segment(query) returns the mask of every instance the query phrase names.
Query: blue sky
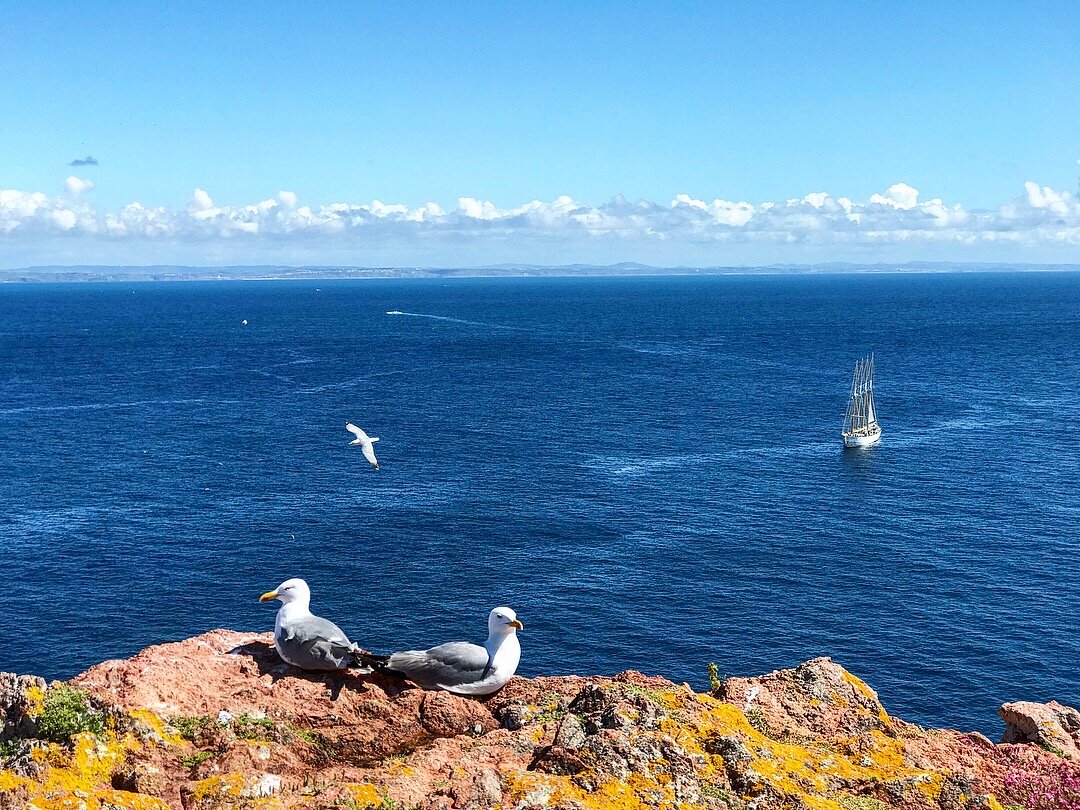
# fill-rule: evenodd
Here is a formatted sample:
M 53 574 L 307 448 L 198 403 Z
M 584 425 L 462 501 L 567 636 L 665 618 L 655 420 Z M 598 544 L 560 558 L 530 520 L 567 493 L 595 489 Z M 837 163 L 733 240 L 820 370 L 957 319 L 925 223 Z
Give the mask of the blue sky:
M 0 190 L 49 197 L 45 203 L 9 196 L 0 210 L 0 266 L 48 261 L 261 261 L 280 252 L 300 262 L 485 263 L 643 260 L 670 264 L 882 258 L 1080 260 L 1080 212 L 1076 211 L 1080 150 L 1080 4 L 1069 2 L 844 3 L 330 4 L 3 3 L 0 7 Z M 824 217 L 821 205 L 788 206 L 780 228 L 775 206 L 821 192 L 853 202 Z M 918 235 L 920 206 L 935 199 L 955 214 L 934 220 L 930 239 Z M 125 206 L 136 202 L 171 222 L 153 236 Z M 685 204 L 690 218 L 661 222 L 680 194 L 703 205 Z M 730 216 L 712 201 L 754 206 L 750 218 Z M 865 238 L 868 221 L 906 235 Z M 409 213 L 363 211 L 374 201 L 405 206 Z M 460 198 L 491 204 L 487 214 L 472 217 Z M 248 215 L 241 208 L 274 199 L 277 209 Z M 971 212 L 994 212 L 1018 204 L 1011 215 L 971 220 Z M 646 202 L 643 225 L 622 203 Z M 919 191 L 912 199 L 886 191 L 898 183 Z M 314 218 L 282 216 L 307 205 Z M 837 230 L 851 232 L 829 242 L 820 232 Z M 67 165 L 90 154 L 98 166 Z M 534 199 L 549 207 L 520 211 Z M 983 239 L 988 232 L 1026 235 Z

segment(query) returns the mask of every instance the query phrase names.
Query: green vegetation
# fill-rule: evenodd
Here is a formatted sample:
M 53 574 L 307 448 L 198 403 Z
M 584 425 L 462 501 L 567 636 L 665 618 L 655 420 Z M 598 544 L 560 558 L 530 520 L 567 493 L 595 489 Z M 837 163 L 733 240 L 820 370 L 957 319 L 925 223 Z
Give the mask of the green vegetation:
M 565 716 L 567 710 L 560 708 L 556 705 L 542 710 L 536 713 L 531 719 L 532 722 L 542 723 L 560 720 Z
M 189 717 L 179 716 L 169 720 L 169 725 L 173 727 L 179 736 L 189 741 L 193 741 L 201 730 L 211 725 L 214 721 L 210 718 L 206 716 L 193 716 Z
M 20 755 L 24 749 L 24 743 L 18 739 L 0 741 L 0 764 L 8 760 L 13 759 Z
M 845 810 L 888 810 L 888 805 L 878 800 L 871 797 L 857 796 L 842 796 L 836 799 L 837 803 Z
M 408 806 L 408 807 L 394 800 L 387 796 L 383 798 L 383 801 L 373 810 L 421 810 L 419 805 Z
M 388 796 L 384 796 L 378 805 L 362 804 L 354 800 L 344 800 L 339 805 L 349 810 L 419 810 L 420 805 L 406 806 Z
M 332 743 L 320 734 L 306 730 L 298 729 L 290 729 L 293 735 L 297 738 L 313 746 L 325 757 L 331 758 L 336 754 L 336 750 Z
M 47 690 L 44 698 L 42 712 L 36 719 L 38 737 L 58 743 L 67 743 L 74 734 L 87 732 L 99 736 L 104 733 L 105 723 L 103 715 L 91 707 L 84 693 L 64 684 L 57 683 Z
M 771 738 L 773 737 L 770 730 L 766 717 L 760 708 L 756 707 L 751 707 L 744 712 L 747 720 L 752 727 L 760 733 Z
M 731 808 L 743 807 L 745 805 L 732 790 L 727 785 L 707 781 L 702 783 L 701 790 L 702 797 L 721 799 Z
M 321 756 L 328 760 L 334 759 L 338 754 L 338 750 L 334 744 L 322 735 L 308 730 L 298 729 L 286 724 L 286 730 L 296 738 L 301 740 L 315 747 Z
M 561 719 L 566 713 L 564 697 L 556 692 L 547 692 L 538 701 L 538 705 L 544 707 L 531 716 L 530 722 L 537 722 L 542 723 Z
M 1065 752 L 1049 743 L 1042 740 L 1037 740 L 1036 743 L 1039 747 L 1056 756 L 1063 759 L 1067 759 Z
M 260 718 L 245 714 L 241 714 L 233 720 L 231 725 L 234 734 L 239 738 L 249 740 L 268 740 L 273 739 L 276 728 L 276 724 L 272 719 L 265 717 Z
M 709 685 L 710 691 L 714 692 L 720 688 L 723 680 L 719 672 L 718 666 L 715 662 L 711 662 L 707 665 Z
M 169 723 L 183 739 L 194 742 L 203 730 L 210 727 L 230 728 L 236 737 L 247 740 L 273 740 L 279 731 L 279 724 L 269 718 L 242 714 L 224 724 L 208 716 L 179 716 L 171 719 Z M 318 744 L 314 739 L 308 739 L 303 732 L 294 731 L 287 723 L 282 723 L 281 730 L 291 732 L 302 739 Z
M 215 756 L 215 752 L 211 751 L 199 751 L 191 755 L 181 757 L 180 762 L 184 767 L 193 768 L 202 763 Z
M 660 691 L 652 689 L 635 684 L 629 684 L 624 687 L 626 695 L 627 694 L 641 697 L 656 705 L 659 709 L 666 709 L 668 705 Z

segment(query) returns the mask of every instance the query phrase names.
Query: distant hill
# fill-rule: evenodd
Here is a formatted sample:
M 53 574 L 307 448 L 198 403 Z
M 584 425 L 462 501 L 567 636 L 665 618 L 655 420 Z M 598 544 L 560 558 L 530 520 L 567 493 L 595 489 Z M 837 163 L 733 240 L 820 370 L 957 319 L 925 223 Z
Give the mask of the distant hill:
M 660 267 L 628 262 L 610 265 L 575 264 L 555 266 L 528 264 L 505 264 L 466 268 L 415 267 L 299 266 L 265 265 L 205 267 L 174 265 L 124 266 L 83 265 L 73 266 L 36 266 L 0 271 L 0 282 L 158 281 L 407 278 L 473 277 L 557 277 L 673 275 L 793 274 L 972 272 L 1080 272 L 1080 264 L 1031 264 L 922 262 L 863 264 L 838 262 L 808 265 L 778 264 L 764 266 Z

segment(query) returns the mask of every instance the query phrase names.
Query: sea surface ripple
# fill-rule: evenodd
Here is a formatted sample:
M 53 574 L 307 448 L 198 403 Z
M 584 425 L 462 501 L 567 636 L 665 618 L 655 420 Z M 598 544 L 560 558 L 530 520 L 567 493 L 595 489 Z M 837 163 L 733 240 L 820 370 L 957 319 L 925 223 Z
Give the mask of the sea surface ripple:
M 828 654 L 876 687 L 890 712 L 923 723 L 1000 733 L 995 709 L 1005 699 L 1080 701 L 1080 590 L 1076 586 L 1080 513 L 1080 276 L 1071 273 L 538 279 L 94 284 L 0 285 L 0 549 L 5 583 L 0 628 L 0 669 L 67 678 L 97 661 L 217 627 L 269 629 L 274 614 L 257 596 L 291 575 L 309 579 L 317 612 L 337 620 L 361 645 L 379 651 L 482 636 L 488 609 L 509 603 L 525 621 L 523 674 L 612 673 L 631 667 L 704 687 L 708 661 L 727 674 L 754 674 Z M 841 452 L 839 434 L 853 362 L 873 349 L 883 444 L 865 452 Z M 347 420 L 381 437 L 377 474 L 348 443 Z

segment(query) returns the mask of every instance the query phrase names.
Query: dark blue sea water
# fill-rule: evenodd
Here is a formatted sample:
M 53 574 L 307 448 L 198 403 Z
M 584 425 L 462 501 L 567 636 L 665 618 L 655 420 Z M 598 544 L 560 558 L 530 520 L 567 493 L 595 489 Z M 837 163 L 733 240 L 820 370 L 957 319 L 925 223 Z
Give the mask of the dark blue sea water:
M 1080 702 L 1080 494 L 1080 274 L 1043 274 L 87 284 L 0 285 L 0 669 L 68 677 L 95 662 L 213 628 L 270 629 L 274 610 L 256 599 L 289 575 L 310 580 L 316 611 L 337 621 L 361 644 L 378 651 L 483 636 L 488 609 L 507 603 L 525 620 L 523 673 L 610 673 L 631 667 L 704 686 L 710 660 L 726 674 L 756 674 L 827 653 L 870 682 L 892 712 L 925 723 L 1000 732 L 995 707 L 1011 698 Z M 874 349 L 883 443 L 870 451 L 842 453 L 839 436 L 853 361 Z M 378 437 L 382 471 L 370 470 L 342 427 L 351 419 Z

